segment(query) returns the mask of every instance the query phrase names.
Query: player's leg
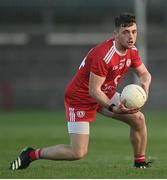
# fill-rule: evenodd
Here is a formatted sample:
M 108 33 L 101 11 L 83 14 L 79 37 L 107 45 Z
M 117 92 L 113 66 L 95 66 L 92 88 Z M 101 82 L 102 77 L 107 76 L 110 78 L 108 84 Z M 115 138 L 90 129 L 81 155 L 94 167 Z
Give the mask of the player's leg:
M 130 138 L 134 153 L 134 165 L 137 167 L 141 168 L 145 168 L 149 166 L 149 164 L 145 162 L 145 157 L 147 142 L 147 129 L 145 121 L 145 118 L 143 114 L 144 113 L 138 112 L 134 114 L 114 114 L 110 112 L 106 109 L 101 109 L 100 113 L 106 116 L 111 117 L 117 120 L 124 122 L 130 126 Z
M 132 143 L 135 156 L 137 156 L 145 154 L 147 142 L 147 130 L 144 115 L 140 112 L 138 112 L 134 114 L 115 114 L 108 112 L 103 109 L 101 112 L 102 114 L 107 116 L 110 117 L 115 118 L 113 119 L 119 120 L 126 123 L 130 126 L 130 138 Z
M 70 133 L 70 143 L 69 145 L 61 144 L 54 146 L 49 147 L 41 149 L 40 158 L 42 159 L 59 160 L 75 160 L 82 159 L 86 154 L 88 149 L 89 139 L 89 134 L 77 134 L 74 132 L 75 133 Z M 77 122 L 73 122 L 76 124 L 78 124 Z M 89 122 L 84 122 L 83 123 L 87 123 Z M 80 122 L 78 123 L 82 123 L 82 122 Z
M 40 149 L 34 149 L 29 147 L 24 149 L 21 153 L 10 165 L 10 169 L 14 170 L 27 168 L 32 161 L 39 159 L 59 160 L 78 160 L 82 158 L 86 155 L 88 149 L 89 139 L 89 122 L 69 122 L 68 124 L 68 128 L 70 139 L 70 143 L 69 145 L 63 144 L 61 144 L 53 146 Z
M 147 129 L 145 121 L 145 117 L 143 113 L 139 111 L 139 112 L 132 114 L 115 114 L 109 111 L 105 108 L 102 108 L 98 111 L 102 114 L 106 116 L 111 117 L 117 120 L 119 120 L 129 125 L 130 127 L 130 138 L 132 145 L 134 153 L 135 162 L 136 164 L 136 162 L 140 164 L 145 162 L 145 155 L 147 143 Z M 119 102 L 119 95 L 117 92 L 114 97 L 111 99 L 112 103 L 114 103 L 117 105 Z
M 140 162 L 145 161 L 145 155 L 147 143 L 147 129 L 144 116 L 141 112 L 138 112 L 134 114 L 123 115 L 119 114 L 115 114 L 114 113 L 113 118 L 117 119 L 126 123 L 130 126 L 130 138 L 133 148 L 135 158 L 136 162 Z

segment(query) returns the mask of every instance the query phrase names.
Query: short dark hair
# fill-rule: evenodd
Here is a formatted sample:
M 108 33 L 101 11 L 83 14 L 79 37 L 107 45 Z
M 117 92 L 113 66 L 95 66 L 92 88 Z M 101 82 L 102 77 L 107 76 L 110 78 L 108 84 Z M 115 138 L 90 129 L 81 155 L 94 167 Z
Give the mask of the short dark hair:
M 116 28 L 123 27 L 127 27 L 133 25 L 133 23 L 136 23 L 136 19 L 134 14 L 130 13 L 121 13 L 119 16 L 115 17 L 115 26 Z

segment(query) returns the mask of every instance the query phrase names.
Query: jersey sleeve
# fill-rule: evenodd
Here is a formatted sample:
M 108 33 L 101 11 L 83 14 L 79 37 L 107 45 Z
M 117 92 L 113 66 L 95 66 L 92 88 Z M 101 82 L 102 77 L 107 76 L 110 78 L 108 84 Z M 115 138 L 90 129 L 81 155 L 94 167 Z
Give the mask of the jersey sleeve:
M 99 49 L 96 49 L 93 57 L 92 58 L 92 63 L 90 69 L 90 71 L 97 75 L 102 77 L 106 77 L 107 76 L 109 67 L 108 66 L 104 60 L 103 57 L 103 53 L 101 53 L 97 50 Z
M 138 48 L 133 48 L 131 53 L 132 57 L 132 61 L 131 66 L 132 68 L 136 68 L 140 66 L 142 63 L 142 61 L 139 55 L 139 53 L 137 49 Z

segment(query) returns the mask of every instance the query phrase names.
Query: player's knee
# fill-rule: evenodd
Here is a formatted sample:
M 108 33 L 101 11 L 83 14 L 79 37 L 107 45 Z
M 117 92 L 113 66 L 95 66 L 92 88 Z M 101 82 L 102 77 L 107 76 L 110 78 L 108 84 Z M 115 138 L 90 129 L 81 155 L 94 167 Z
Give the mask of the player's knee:
M 86 154 L 87 154 L 87 149 L 86 151 L 84 150 L 77 150 L 73 152 L 73 159 L 78 160 L 83 159 Z
M 145 126 L 145 117 L 143 113 L 141 112 L 136 113 L 134 114 L 132 126 L 136 129 L 140 130 L 141 129 Z

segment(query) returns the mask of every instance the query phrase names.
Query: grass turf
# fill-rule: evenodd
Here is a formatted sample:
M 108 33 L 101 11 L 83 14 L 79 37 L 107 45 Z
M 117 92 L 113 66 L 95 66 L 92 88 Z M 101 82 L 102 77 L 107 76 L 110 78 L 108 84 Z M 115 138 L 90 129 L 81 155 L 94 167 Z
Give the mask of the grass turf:
M 166 120 L 167 112 L 147 112 L 146 114 L 149 138 L 147 153 L 154 162 L 151 168 L 147 169 L 137 169 L 133 168 L 133 158 L 132 149 L 128 139 L 129 127 L 123 123 L 98 115 L 95 122 L 91 124 L 91 130 L 89 150 L 88 155 L 83 160 L 75 161 L 57 161 L 41 160 L 34 162 L 27 170 L 12 171 L 8 169 L 10 161 L 14 159 L 19 154 L 20 150 L 26 146 L 31 146 L 35 148 L 40 148 L 61 143 L 69 143 L 68 134 L 66 128 L 66 124 L 64 112 L 60 112 L 18 111 L 13 112 L 1 112 L 0 115 L 0 178 L 15 178 L 19 179 L 28 178 L 85 178 L 120 178 L 118 179 L 127 178 L 134 178 L 132 179 L 141 178 L 167 178 L 167 158 L 166 154 L 167 150 L 166 142 L 167 136 L 166 126 L 167 124 Z

